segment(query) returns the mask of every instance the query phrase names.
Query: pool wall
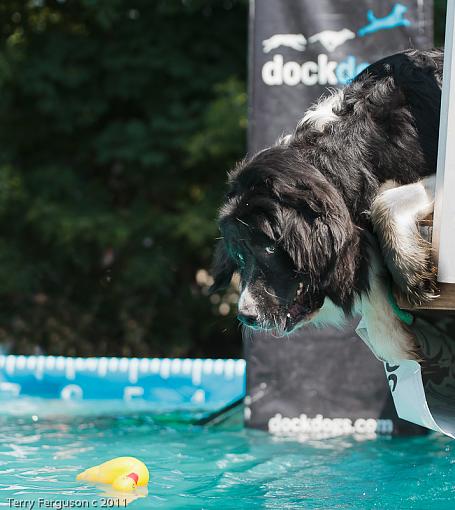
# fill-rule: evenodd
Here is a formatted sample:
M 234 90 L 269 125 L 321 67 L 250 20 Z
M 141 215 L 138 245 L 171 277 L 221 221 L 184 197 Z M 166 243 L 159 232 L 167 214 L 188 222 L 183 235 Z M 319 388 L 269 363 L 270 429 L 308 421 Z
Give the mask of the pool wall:
M 69 401 L 94 400 L 116 400 L 142 402 L 151 407 L 166 409 L 197 407 L 201 409 L 217 409 L 243 397 L 245 392 L 245 361 L 241 359 L 196 359 L 122 358 L 112 357 L 90 358 L 54 356 L 30 356 L 0 355 L 0 399 L 6 400 L 37 397 Z

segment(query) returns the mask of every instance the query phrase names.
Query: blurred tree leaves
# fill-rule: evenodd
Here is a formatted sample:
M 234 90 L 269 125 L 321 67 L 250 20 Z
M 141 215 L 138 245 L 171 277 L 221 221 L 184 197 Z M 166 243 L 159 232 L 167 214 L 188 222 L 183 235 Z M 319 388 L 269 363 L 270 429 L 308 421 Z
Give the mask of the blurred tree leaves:
M 0 217 L 3 238 L 0 244 L 0 341 L 14 351 L 93 355 L 238 355 L 240 343 L 234 323 L 227 331 L 217 314 L 218 307 L 205 296 L 206 286 L 195 282 L 196 271 L 209 266 L 216 230 L 214 219 L 224 190 L 225 170 L 245 152 L 246 105 L 245 101 L 247 2 L 243 0 L 65 0 L 1 1 L 0 6 Z

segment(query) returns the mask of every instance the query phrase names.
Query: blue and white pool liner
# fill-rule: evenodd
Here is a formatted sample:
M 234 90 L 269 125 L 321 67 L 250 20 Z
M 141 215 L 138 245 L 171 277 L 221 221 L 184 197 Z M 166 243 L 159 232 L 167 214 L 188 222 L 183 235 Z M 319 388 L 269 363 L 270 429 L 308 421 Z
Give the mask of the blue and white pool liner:
M 7 401 L 18 402 L 22 399 L 44 398 L 62 401 L 76 401 L 81 402 L 102 400 L 120 401 L 139 404 L 148 409 L 172 409 L 196 407 L 200 409 L 214 410 L 242 398 L 245 393 L 245 360 L 241 359 L 118 358 L 114 357 L 89 358 L 54 356 L 32 356 L 0 355 L 0 398 L 3 404 Z

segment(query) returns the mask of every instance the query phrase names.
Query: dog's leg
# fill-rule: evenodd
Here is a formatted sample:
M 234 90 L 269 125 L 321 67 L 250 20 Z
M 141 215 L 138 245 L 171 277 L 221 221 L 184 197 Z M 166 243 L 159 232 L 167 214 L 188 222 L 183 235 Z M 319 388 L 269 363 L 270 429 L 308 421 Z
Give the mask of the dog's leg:
M 413 334 L 403 322 L 397 317 L 388 300 L 389 286 L 387 274 L 378 251 L 371 249 L 370 254 L 371 265 L 369 275 L 370 290 L 361 294 L 360 299 L 356 306 L 357 310 L 361 315 L 367 330 L 368 336 L 361 335 L 379 360 L 389 362 L 395 362 L 405 359 L 419 360 L 419 350 Z
M 434 296 L 436 285 L 436 272 L 432 259 L 431 246 L 429 242 L 423 239 L 418 230 L 418 220 L 425 218 L 433 211 L 435 182 L 435 175 L 428 177 L 417 183 L 400 186 L 395 183 L 386 183 L 374 201 L 371 210 L 371 220 L 378 238 L 380 246 L 386 265 L 390 272 L 395 283 L 412 304 L 422 304 L 431 300 Z

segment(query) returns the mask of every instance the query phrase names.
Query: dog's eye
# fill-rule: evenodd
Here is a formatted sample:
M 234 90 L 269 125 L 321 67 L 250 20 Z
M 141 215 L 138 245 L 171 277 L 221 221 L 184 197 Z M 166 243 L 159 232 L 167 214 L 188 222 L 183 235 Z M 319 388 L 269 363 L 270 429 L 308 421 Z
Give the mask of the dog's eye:
M 265 248 L 266 253 L 270 255 L 275 253 L 275 246 L 271 245 Z
M 243 267 L 245 264 L 245 259 L 243 255 L 239 253 L 238 252 L 236 256 L 238 260 L 241 267 Z

